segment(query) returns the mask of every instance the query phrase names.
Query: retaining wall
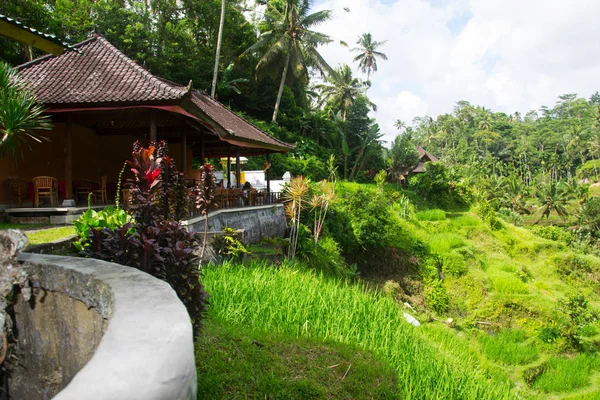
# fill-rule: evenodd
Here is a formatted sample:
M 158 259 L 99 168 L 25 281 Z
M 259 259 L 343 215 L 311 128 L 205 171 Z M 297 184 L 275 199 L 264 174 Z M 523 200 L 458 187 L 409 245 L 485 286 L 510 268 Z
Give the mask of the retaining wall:
M 168 284 L 136 269 L 98 260 L 22 253 L 18 260 L 29 262 L 42 289 L 35 297 L 34 302 L 17 301 L 16 310 L 22 370 L 13 371 L 16 378 L 11 381 L 11 399 L 38 399 L 75 400 L 92 398 L 98 400 L 126 399 L 163 400 L 191 400 L 196 398 L 197 380 L 194 357 L 192 326 L 187 311 Z
M 218 210 L 208 214 L 209 232 L 217 232 L 226 227 L 243 230 L 244 243 L 255 243 L 264 238 L 273 237 L 283 237 L 287 227 L 284 211 L 283 204 L 268 205 Z M 200 216 L 181 223 L 188 228 L 188 232 L 204 232 L 205 226 L 205 216 Z

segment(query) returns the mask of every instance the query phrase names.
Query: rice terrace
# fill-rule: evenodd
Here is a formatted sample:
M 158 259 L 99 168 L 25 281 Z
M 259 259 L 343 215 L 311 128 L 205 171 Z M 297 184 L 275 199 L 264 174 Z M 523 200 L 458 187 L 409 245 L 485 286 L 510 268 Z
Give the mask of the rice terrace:
M 596 43 L 599 3 L 589 0 L 568 3 L 533 1 L 336 0 L 4 0 L 0 6 L 0 399 L 162 399 L 600 399 L 600 52 Z

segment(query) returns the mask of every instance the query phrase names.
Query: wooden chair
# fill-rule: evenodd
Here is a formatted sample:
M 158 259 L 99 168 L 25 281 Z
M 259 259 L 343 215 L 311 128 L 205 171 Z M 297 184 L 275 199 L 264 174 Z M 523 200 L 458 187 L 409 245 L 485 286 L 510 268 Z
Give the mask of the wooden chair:
M 19 208 L 22 207 L 22 199 L 28 199 L 27 186 L 28 188 L 28 182 L 24 180 L 16 178 L 8 178 L 7 181 L 8 190 L 9 198 L 9 207 L 12 207 L 13 201 L 15 201 Z
M 90 189 L 93 194 L 94 198 L 94 202 L 98 202 L 98 198 L 101 204 L 107 204 L 108 202 L 107 189 L 107 176 L 103 176 L 101 177 L 101 181 L 100 183 L 96 183 L 99 187 L 99 189 Z
M 87 199 L 90 192 L 92 192 L 91 186 L 91 182 L 87 180 L 77 180 L 73 182 L 73 188 L 75 200 L 77 204 L 83 203 L 87 204 Z
M 39 207 L 39 197 L 49 197 L 52 208 L 54 205 L 54 198 L 56 198 L 56 203 L 58 203 L 57 183 L 57 179 L 52 177 L 46 176 L 40 176 L 33 178 L 34 192 L 34 207 Z

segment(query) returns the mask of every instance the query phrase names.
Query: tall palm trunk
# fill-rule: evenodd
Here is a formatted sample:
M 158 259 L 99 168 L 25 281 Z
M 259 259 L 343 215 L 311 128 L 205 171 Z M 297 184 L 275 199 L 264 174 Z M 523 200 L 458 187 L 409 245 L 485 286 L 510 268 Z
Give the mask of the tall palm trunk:
M 283 71 L 279 89 L 272 119 L 273 122 L 276 122 L 279 107 L 284 87 L 286 79 L 289 64 L 290 60 L 290 52 L 287 52 L 286 58 Z
M 211 97 L 214 98 L 216 90 L 218 73 L 218 69 L 220 58 L 220 53 L 222 42 L 222 38 L 224 25 L 225 7 L 226 7 L 225 0 L 222 0 L 222 7 L 220 17 L 220 22 L 218 36 L 218 40 L 217 44 L 215 60 L 213 76 L 211 92 Z

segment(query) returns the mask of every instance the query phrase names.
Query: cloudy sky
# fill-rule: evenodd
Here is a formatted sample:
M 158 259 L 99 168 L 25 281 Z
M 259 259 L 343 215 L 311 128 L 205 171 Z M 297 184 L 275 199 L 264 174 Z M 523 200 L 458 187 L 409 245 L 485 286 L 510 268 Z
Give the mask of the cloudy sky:
M 397 132 L 392 123 L 397 119 L 409 122 L 415 117 L 451 112 L 456 102 L 462 100 L 507 113 L 518 111 L 524 113 L 544 105 L 552 106 L 559 94 L 576 93 L 587 98 L 600 88 L 600 0 L 315 0 L 314 9 L 328 9 L 333 11 L 333 19 L 316 29 L 332 36 L 336 42 L 320 50 L 332 67 L 344 62 L 352 65 L 355 73 L 361 76 L 352 60 L 354 54 L 338 44 L 341 39 L 353 47 L 360 33 L 371 32 L 375 40 L 388 40 L 382 48 L 390 60 L 378 62 L 379 71 L 370 77 L 373 84 L 368 96 L 380 107 L 374 115 L 386 135 L 384 139 L 391 141 Z

